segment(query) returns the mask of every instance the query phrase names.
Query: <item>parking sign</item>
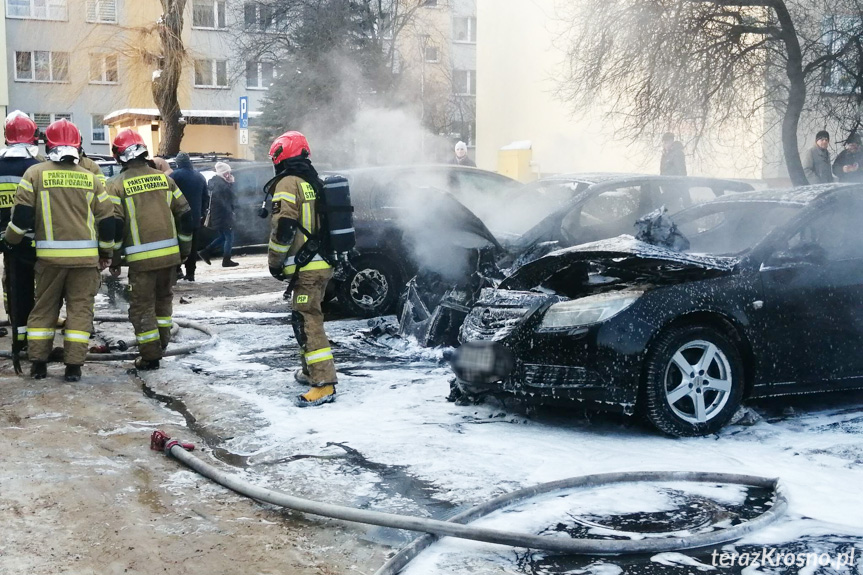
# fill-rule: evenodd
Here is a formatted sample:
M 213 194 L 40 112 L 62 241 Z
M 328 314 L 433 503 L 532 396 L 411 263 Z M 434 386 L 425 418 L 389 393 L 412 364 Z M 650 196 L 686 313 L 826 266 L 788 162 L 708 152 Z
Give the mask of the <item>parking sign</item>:
M 239 98 L 239 129 L 248 129 L 248 96 L 244 96 Z

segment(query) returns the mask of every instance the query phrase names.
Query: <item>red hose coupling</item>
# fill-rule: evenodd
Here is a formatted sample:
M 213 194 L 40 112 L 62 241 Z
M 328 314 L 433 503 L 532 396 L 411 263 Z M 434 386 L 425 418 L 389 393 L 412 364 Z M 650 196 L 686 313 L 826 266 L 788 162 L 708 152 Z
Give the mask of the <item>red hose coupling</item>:
M 161 431 L 157 430 L 151 434 L 150 446 L 151 450 L 162 451 L 169 452 L 172 447 L 180 445 L 179 446 L 188 451 L 193 451 L 195 448 L 194 444 L 190 443 L 184 443 L 177 440 L 172 440 L 168 435 Z

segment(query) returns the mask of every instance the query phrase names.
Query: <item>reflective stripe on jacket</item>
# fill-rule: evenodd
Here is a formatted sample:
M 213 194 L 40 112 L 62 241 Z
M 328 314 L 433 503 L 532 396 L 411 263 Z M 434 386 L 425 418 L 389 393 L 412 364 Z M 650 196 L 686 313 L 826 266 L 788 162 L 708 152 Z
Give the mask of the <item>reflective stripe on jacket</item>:
M 285 243 L 279 243 L 277 235 L 279 221 L 283 219 L 295 220 L 304 228 L 313 234 L 318 234 L 320 226 L 315 207 L 316 194 L 311 184 L 296 176 L 287 176 L 278 182 L 274 191 L 270 241 L 268 253 L 268 265 L 272 268 L 283 268 L 285 275 L 295 274 L 294 258 L 308 238 L 297 228 L 292 240 Z M 300 269 L 300 272 L 324 269 L 332 267 L 317 254 L 310 263 Z
M 113 248 L 113 239 L 100 243 L 97 231 L 100 222 L 112 217 L 112 203 L 98 178 L 75 164 L 48 161 L 34 166 L 26 171 L 19 184 L 16 194 L 12 220 L 8 225 L 6 237 L 9 242 L 15 244 L 19 243 L 27 231 L 15 224 L 15 210 L 20 206 L 28 206 L 34 210 L 33 225 L 37 258 L 47 265 L 62 267 L 95 267 L 100 257 L 109 258 Z
M 180 265 L 182 252 L 187 254 L 192 236 L 178 235 L 179 219 L 190 209 L 186 200 L 171 178 L 161 172 L 149 167 L 144 161 L 131 161 L 120 174 L 109 182 L 109 192 L 114 198 L 114 217 L 124 221 L 124 234 L 122 249 L 130 268 L 136 271 L 148 271 Z

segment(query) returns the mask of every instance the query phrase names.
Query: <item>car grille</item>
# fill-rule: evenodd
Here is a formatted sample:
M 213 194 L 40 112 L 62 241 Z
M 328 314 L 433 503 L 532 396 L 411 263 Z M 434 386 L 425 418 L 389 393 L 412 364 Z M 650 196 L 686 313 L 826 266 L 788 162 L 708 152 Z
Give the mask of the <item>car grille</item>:
M 532 387 L 578 388 L 601 385 L 602 381 L 598 374 L 583 367 L 539 364 L 523 364 L 523 378 L 526 385 Z

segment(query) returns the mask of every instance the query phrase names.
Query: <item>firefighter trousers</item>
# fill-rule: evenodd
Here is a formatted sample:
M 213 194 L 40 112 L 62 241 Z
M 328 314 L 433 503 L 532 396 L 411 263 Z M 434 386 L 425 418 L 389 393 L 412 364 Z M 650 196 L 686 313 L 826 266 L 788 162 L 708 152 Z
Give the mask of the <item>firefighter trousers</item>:
M 64 333 L 64 362 L 68 365 L 83 365 L 88 351 L 90 332 L 94 315 L 95 298 L 101 283 L 100 273 L 96 267 L 75 268 L 47 266 L 37 261 L 35 269 L 35 301 L 27 323 L 28 355 L 31 361 L 46 362 L 52 349 L 60 310 L 64 300 L 66 305 L 66 319 Z
M 129 271 L 130 299 L 129 318 L 134 328 L 140 354 L 143 359 L 150 361 L 162 359 L 163 351 L 170 342 L 170 334 L 172 326 L 173 286 L 176 281 L 176 265 L 149 271 Z
M 323 321 L 324 317 L 321 309 L 326 287 L 333 274 L 333 269 L 299 271 L 292 293 L 292 325 L 295 336 L 300 348 L 300 358 L 303 372 L 309 376 L 313 385 L 318 386 L 337 383 L 337 377 L 330 343 L 324 329 Z

